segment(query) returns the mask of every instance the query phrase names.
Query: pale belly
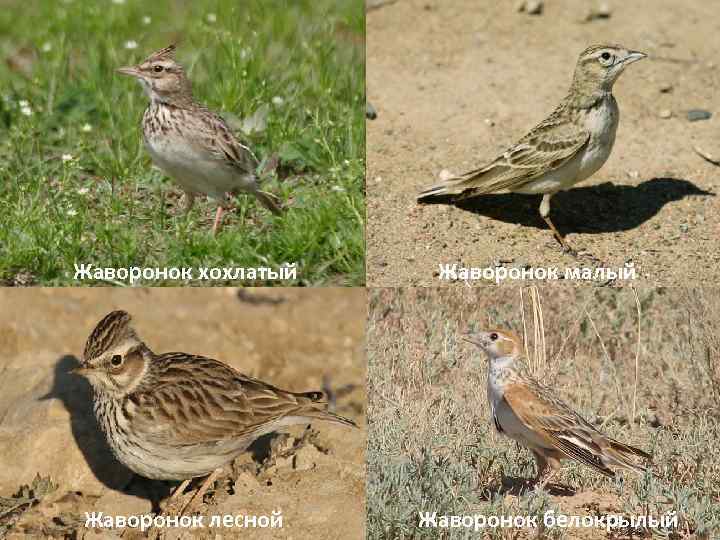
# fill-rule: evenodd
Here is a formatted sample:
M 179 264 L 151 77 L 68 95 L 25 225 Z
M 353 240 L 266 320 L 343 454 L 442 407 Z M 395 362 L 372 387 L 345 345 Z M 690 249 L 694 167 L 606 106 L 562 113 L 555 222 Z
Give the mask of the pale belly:
M 539 194 L 552 193 L 566 189 L 590 177 L 602 167 L 610 156 L 614 143 L 619 116 L 619 112 L 614 98 L 610 97 L 606 104 L 586 117 L 585 126 L 590 132 L 590 138 L 585 148 L 561 167 L 542 176 L 514 191 L 519 193 L 532 194 Z
M 256 187 L 256 181 L 253 173 L 245 174 L 230 166 L 221 163 L 211 155 L 183 142 L 175 138 L 164 135 L 150 139 L 145 138 L 145 145 L 155 164 L 167 174 L 186 191 L 204 194 L 221 201 L 227 192 L 246 191 L 254 191 Z
M 526 427 L 514 413 L 505 401 L 501 401 L 498 405 L 495 412 L 497 420 L 503 430 L 503 434 L 517 441 L 522 445 L 527 447 L 548 448 L 548 444 L 540 437 Z
M 499 425 L 502 434 L 518 442 L 524 446 L 543 448 L 548 447 L 547 443 L 524 425 L 511 409 L 503 397 L 502 387 L 494 381 L 492 377 L 489 377 L 487 387 L 488 397 L 491 407 L 491 413 L 494 418 L 494 422 Z

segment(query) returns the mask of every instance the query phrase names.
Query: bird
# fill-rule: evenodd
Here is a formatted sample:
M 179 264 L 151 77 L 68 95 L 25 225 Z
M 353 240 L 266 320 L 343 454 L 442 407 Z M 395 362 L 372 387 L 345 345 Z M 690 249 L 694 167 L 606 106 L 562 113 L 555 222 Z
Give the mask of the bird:
M 439 196 L 452 197 L 457 201 L 486 194 L 500 192 L 512 192 L 543 195 L 539 210 L 540 215 L 552 231 L 555 238 L 566 252 L 575 253 L 550 219 L 550 202 L 553 195 L 588 178 L 600 169 L 609 157 L 613 147 L 619 119 L 619 109 L 612 91 L 613 85 L 627 66 L 646 57 L 645 53 L 631 50 L 619 45 L 598 44 L 588 47 L 579 56 L 570 88 L 566 96 L 551 114 L 502 154 L 489 163 L 460 175 L 453 175 L 419 192 L 418 201 L 426 202 Z
M 170 501 L 182 494 L 192 479 L 209 475 L 197 492 L 183 507 L 180 513 L 200 499 L 221 472 L 223 466 L 245 451 L 257 437 L 295 425 L 320 420 L 357 428 L 354 421 L 329 411 L 326 399 L 321 391 L 292 392 L 248 376 L 215 359 L 181 352 L 156 354 L 140 339 L 131 324 L 131 316 L 127 311 L 117 310 L 111 312 L 99 321 L 86 341 L 82 363 L 72 372 L 86 378 L 92 387 L 95 416 L 112 452 L 119 462 L 138 475 L 151 479 L 182 481 Z
M 542 385 L 533 378 L 523 360 L 522 342 L 514 333 L 504 330 L 491 330 L 465 334 L 462 339 L 482 349 L 489 359 L 487 382 L 487 394 L 493 424 L 498 432 L 513 439 L 532 452 L 537 466 L 536 483 L 543 486 L 557 473 L 561 466 L 561 460 L 569 459 L 588 466 L 607 477 L 614 478 L 615 473 L 612 466 L 642 474 L 649 470 L 643 463 L 650 461 L 652 456 L 643 450 L 618 441 L 604 434 L 588 422 L 557 396 L 557 391 Z
M 276 215 L 282 214 L 282 208 L 278 197 L 260 189 L 258 179 L 258 160 L 250 148 L 238 140 L 221 117 L 196 101 L 193 97 L 191 83 L 181 65 L 175 60 L 176 46 L 172 44 L 151 54 L 140 64 L 118 68 L 119 73 L 137 78 L 150 100 L 142 119 L 142 124 L 145 146 L 155 164 L 173 179 L 185 191 L 184 210 L 188 213 L 193 205 L 196 194 L 204 194 L 219 202 L 212 229 L 213 235 L 217 232 L 223 211 L 223 206 L 228 204 L 230 195 L 244 192 L 253 194 L 262 205 Z

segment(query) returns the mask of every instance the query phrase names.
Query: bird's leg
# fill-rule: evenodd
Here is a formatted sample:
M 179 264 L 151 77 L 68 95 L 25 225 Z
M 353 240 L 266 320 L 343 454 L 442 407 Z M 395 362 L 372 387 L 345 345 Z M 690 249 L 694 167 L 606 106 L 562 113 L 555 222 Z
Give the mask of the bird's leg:
M 223 210 L 223 206 L 219 205 L 216 212 L 216 215 L 212 229 L 212 231 L 213 237 L 216 233 L 222 216 Z
M 173 513 L 173 507 L 177 500 L 183 493 L 192 480 L 192 478 L 183 481 L 180 485 L 163 504 L 163 510 L 157 517 L 175 514 Z M 153 524 L 147 531 L 147 538 L 152 539 L 159 538 L 160 533 Z
M 222 468 L 214 470 L 207 478 L 195 494 L 182 508 L 179 514 L 180 516 L 184 515 L 185 511 L 189 509 L 194 505 L 196 501 L 202 501 L 204 494 L 215 481 L 220 473 L 222 472 Z
M 189 213 L 192 208 L 194 204 L 195 199 L 195 195 L 193 192 L 185 191 L 184 194 L 181 208 L 185 214 Z
M 560 469 L 560 460 L 555 456 L 548 454 L 544 454 L 536 450 L 532 450 L 534 456 L 536 461 L 537 471 L 534 481 L 537 488 L 538 486 L 542 490 Z
M 542 199 L 539 211 L 540 215 L 550 228 L 552 231 L 555 238 L 561 245 L 564 251 L 571 254 L 575 254 L 575 252 L 569 245 L 552 222 L 549 216 L 550 212 L 550 200 L 553 194 L 545 194 Z
M 214 236 L 219 228 L 220 221 L 224 210 L 231 210 L 236 207 L 232 199 L 233 193 L 225 193 L 224 199 L 220 202 L 216 213 L 216 217 L 213 225 L 212 232 Z
M 174 501 L 183 494 L 183 493 L 191 481 L 193 479 L 185 479 L 180 485 L 171 495 L 167 500 L 166 505 Z

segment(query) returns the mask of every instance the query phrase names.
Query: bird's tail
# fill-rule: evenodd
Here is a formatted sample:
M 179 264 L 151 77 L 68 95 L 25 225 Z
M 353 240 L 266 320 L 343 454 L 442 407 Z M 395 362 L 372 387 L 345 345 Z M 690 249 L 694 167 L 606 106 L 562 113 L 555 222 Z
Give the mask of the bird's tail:
M 466 178 L 454 176 L 426 188 L 417 195 L 418 201 L 439 196 L 450 196 L 462 194 L 467 187 L 465 183 Z
M 259 202 L 266 208 L 276 215 L 280 215 L 283 213 L 283 209 L 280 198 L 273 194 L 272 193 L 260 190 L 256 190 L 254 193 Z
M 456 200 L 462 200 L 473 196 L 505 189 L 508 180 L 502 180 L 506 168 L 491 164 L 482 168 L 470 171 L 460 175 L 452 175 L 425 189 L 418 194 L 418 201 L 423 201 L 437 197 L 452 197 Z
M 648 468 L 645 464 L 641 464 L 640 461 L 644 462 L 648 462 L 653 458 L 650 454 L 638 448 L 608 438 L 607 442 L 608 446 L 604 449 L 604 453 L 609 464 L 615 465 L 635 472 L 639 474 L 643 474 L 650 470 L 651 474 L 658 476 Z

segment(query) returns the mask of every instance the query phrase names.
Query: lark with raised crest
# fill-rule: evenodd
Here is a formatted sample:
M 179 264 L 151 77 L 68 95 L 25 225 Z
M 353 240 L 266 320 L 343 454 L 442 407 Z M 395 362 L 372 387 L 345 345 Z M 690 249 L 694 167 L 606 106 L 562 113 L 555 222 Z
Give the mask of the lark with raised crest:
M 191 479 L 209 475 L 197 492 L 181 509 L 180 513 L 199 501 L 225 465 L 247 449 L 258 437 L 297 424 L 307 424 L 318 420 L 356 427 L 353 421 L 328 411 L 328 404 L 322 391 L 292 392 L 244 375 L 216 359 L 179 352 L 155 354 L 138 336 L 131 326 L 131 316 L 125 311 L 112 311 L 98 323 L 86 342 L 82 365 L 73 371 L 87 378 L 94 390 L 94 409 L 97 420 L 115 457 L 133 472 L 150 479 L 183 481 L 170 500 L 183 493 Z
M 568 405 L 557 397 L 557 392 L 539 383 L 531 376 L 523 359 L 522 343 L 518 337 L 507 331 L 496 330 L 466 334 L 463 339 L 481 348 L 489 359 L 487 383 L 487 393 L 492 419 L 497 431 L 515 440 L 533 452 L 537 466 L 536 482 L 544 486 L 560 468 L 562 459 L 570 459 L 588 466 L 600 473 L 611 478 L 615 476 L 613 466 L 642 474 L 648 469 L 643 463 L 652 459 L 647 452 L 608 437 L 584 419 Z
M 153 53 L 138 65 L 119 68 L 117 72 L 134 77 L 138 80 L 150 99 L 150 103 L 143 116 L 142 123 L 145 145 L 155 164 L 172 178 L 185 192 L 184 210 L 189 211 L 192 207 L 195 196 L 199 194 L 207 195 L 219 203 L 212 229 L 214 235 L 217 231 L 223 212 L 223 208 L 229 204 L 230 196 L 243 192 L 253 194 L 260 203 L 274 214 L 281 214 L 280 202 L 276 196 L 260 189 L 258 179 L 259 162 L 249 147 L 238 140 L 221 117 L 195 101 L 192 94 L 191 84 L 183 68 L 175 59 L 175 46 L 171 45 Z
M 568 94 L 550 115 L 501 155 L 486 165 L 457 176 L 452 176 L 422 191 L 417 198 L 421 201 L 440 196 L 448 196 L 460 200 L 491 193 L 512 192 L 543 195 L 539 213 L 565 251 L 574 252 L 550 219 L 550 202 L 553 195 L 590 177 L 604 165 L 612 150 L 619 119 L 619 109 L 612 92 L 613 85 L 628 65 L 646 57 L 644 53 L 633 51 L 619 45 L 593 45 L 580 54 Z

